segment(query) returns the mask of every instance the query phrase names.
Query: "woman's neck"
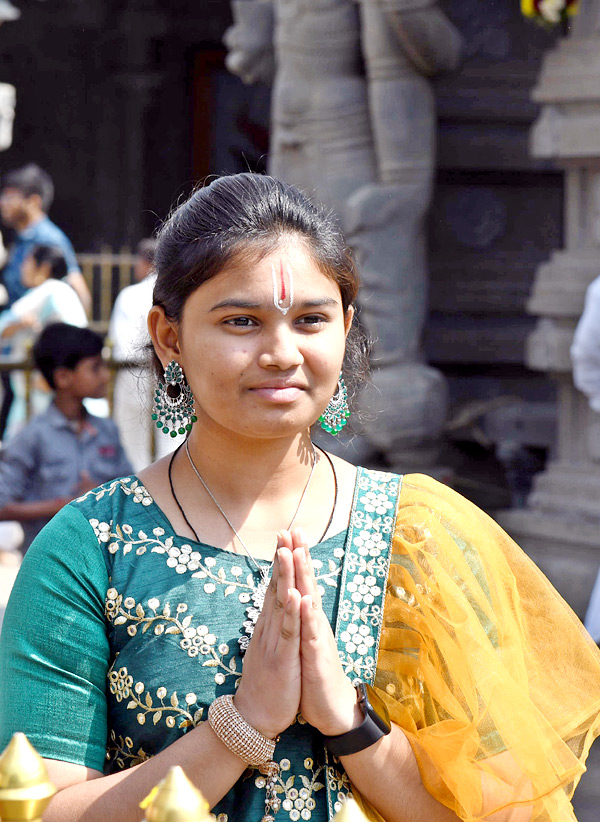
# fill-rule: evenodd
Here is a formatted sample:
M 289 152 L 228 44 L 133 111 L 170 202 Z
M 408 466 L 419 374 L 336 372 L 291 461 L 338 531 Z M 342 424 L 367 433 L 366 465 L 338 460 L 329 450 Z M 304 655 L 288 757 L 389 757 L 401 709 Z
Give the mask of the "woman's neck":
M 300 489 L 307 479 L 314 459 L 314 453 L 309 430 L 295 436 L 281 439 L 259 440 L 233 436 L 227 431 L 221 436 L 212 432 L 210 436 L 195 427 L 189 439 L 190 457 L 207 485 L 223 504 L 230 498 L 238 503 L 243 500 L 279 498 L 283 486 L 288 491 L 296 486 Z

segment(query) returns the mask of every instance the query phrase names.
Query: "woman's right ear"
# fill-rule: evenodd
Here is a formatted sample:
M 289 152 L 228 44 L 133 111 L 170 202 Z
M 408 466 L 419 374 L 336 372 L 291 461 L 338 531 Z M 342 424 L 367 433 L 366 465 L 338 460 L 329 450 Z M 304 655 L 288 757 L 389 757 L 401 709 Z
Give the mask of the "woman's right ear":
M 155 351 L 164 369 L 171 360 L 179 360 L 181 352 L 180 350 L 178 330 L 177 325 L 166 317 L 164 310 L 161 306 L 154 305 L 150 310 L 148 317 L 148 328 Z

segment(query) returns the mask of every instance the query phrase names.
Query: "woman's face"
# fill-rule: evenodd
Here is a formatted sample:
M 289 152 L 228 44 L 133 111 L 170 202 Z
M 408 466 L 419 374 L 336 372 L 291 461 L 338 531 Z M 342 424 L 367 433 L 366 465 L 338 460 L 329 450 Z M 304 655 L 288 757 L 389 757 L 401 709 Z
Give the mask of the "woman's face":
M 199 427 L 216 426 L 244 436 L 263 438 L 294 435 L 312 425 L 319 417 L 335 390 L 344 355 L 345 339 L 352 320 L 352 308 L 344 315 L 340 290 L 337 284 L 322 273 L 306 252 L 301 242 L 292 238 L 271 254 L 256 263 L 235 262 L 197 289 L 186 302 L 178 329 L 179 360 L 195 397 Z
M 22 264 L 21 273 L 21 280 L 23 285 L 27 288 L 32 288 L 39 284 L 40 276 L 40 271 L 32 254 L 28 254 Z

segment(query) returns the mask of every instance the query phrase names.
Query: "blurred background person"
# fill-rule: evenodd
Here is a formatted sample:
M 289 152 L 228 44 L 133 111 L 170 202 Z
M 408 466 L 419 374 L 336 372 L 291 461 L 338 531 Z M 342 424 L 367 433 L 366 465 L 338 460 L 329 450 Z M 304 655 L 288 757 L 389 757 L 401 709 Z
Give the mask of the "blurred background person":
M 576 328 L 571 349 L 571 357 L 573 368 L 573 378 L 576 388 L 587 396 L 591 410 L 600 415 L 600 277 L 597 277 L 587 288 L 583 312 Z M 599 570 L 586 613 L 584 625 L 595 641 L 600 645 L 600 570 Z
M 21 551 L 25 552 L 38 531 L 69 501 L 108 480 L 131 472 L 131 466 L 123 450 L 115 423 L 111 420 L 93 416 L 85 408 L 84 399 L 106 397 L 110 373 L 102 358 L 103 339 L 92 330 L 61 323 L 52 323 L 44 329 L 34 347 L 34 363 L 53 390 L 54 398 L 47 410 L 35 417 L 0 452 L 0 520 L 13 520 L 21 523 L 25 532 Z
M 79 298 L 74 290 L 65 280 L 68 271 L 66 258 L 60 248 L 47 245 L 36 245 L 26 257 L 21 267 L 21 278 L 25 293 L 0 315 L 0 341 L 10 347 L 10 354 L 17 359 L 25 359 L 28 353 L 28 346 L 44 327 L 52 322 L 62 322 L 81 327 L 87 326 L 87 316 Z M 13 398 L 5 429 L 4 438 L 8 439 L 26 420 L 25 380 L 23 372 L 16 370 L 9 373 L 10 382 Z M 32 406 L 35 412 L 41 412 L 49 404 L 50 396 L 46 387 L 38 384 L 31 393 Z
M 588 397 L 590 408 L 594 411 L 600 413 L 600 276 L 587 287 L 584 309 L 575 331 L 571 351 L 571 356 L 573 367 L 573 378 L 576 387 Z
M 27 288 L 22 279 L 22 265 L 34 246 L 43 244 L 61 248 L 68 266 L 65 278 L 78 295 L 85 310 L 90 311 L 91 297 L 78 265 L 73 248 L 65 233 L 49 219 L 48 213 L 54 198 L 54 186 L 50 175 L 37 165 L 30 163 L 3 176 L 0 192 L 0 216 L 4 224 L 16 232 L 15 240 L 9 250 L 7 261 L 2 272 L 2 280 L 8 296 L 7 308 L 23 296 Z M 3 372 L 1 376 L 3 396 L 0 412 L 0 438 L 3 438 L 13 398 L 13 394 L 8 373 Z
M 140 241 L 137 247 L 134 272 L 136 283 L 121 290 L 115 302 L 110 321 L 108 336 L 111 343 L 113 358 L 120 363 L 133 363 L 128 367 L 119 368 L 115 377 L 113 413 L 126 453 L 136 472 L 152 462 L 154 457 L 161 457 L 175 449 L 184 437 L 170 438 L 155 434 L 156 428 L 147 422 L 152 402 L 153 383 L 147 367 L 142 364 L 147 356 L 147 346 L 150 342 L 147 326 L 148 313 L 152 305 L 152 296 L 156 277 L 153 267 L 156 239 L 147 238 Z

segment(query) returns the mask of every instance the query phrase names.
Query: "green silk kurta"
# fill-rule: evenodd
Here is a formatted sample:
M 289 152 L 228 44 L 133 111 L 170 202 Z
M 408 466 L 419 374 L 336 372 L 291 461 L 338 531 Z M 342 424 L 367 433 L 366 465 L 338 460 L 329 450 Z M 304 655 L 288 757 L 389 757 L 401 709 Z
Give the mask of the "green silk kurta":
M 209 705 L 218 695 L 234 692 L 243 669 L 239 642 L 259 572 L 247 558 L 175 535 L 167 519 L 138 480 L 128 477 L 105 484 L 64 508 L 38 536 L 25 559 L 4 620 L 2 681 L 10 693 L 27 681 L 28 694 L 3 700 L 0 744 L 5 744 L 13 730 L 24 730 L 43 756 L 78 763 L 108 773 L 135 765 L 162 750 L 206 718 Z M 321 735 L 300 716 L 281 736 L 274 755 L 280 767 L 277 789 L 282 806 L 277 819 L 324 821 L 328 817 L 327 781 L 335 804 L 350 790 L 344 770 L 326 763 Z M 335 625 L 346 531 L 315 545 L 311 553 L 326 616 Z M 259 821 L 264 812 L 264 777 L 250 768 L 213 811 L 221 821 L 244 818 Z

